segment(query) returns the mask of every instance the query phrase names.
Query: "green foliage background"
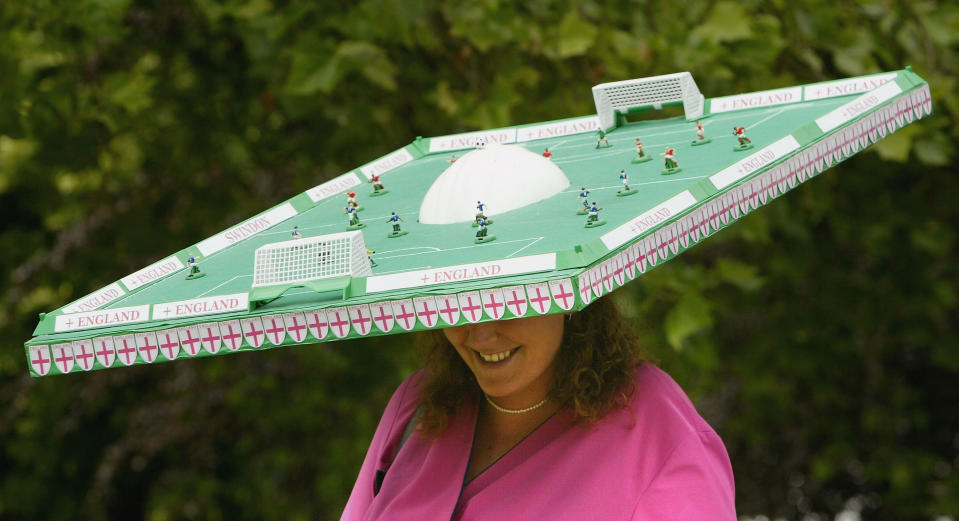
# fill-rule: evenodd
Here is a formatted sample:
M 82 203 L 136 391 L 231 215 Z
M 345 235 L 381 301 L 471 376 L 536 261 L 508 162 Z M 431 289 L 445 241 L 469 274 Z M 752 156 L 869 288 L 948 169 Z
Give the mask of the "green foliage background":
M 855 2 L 769 0 L 650 2 L 537 0 L 296 2 L 277 0 L 22 0 L 0 2 L 0 418 L 0 519 L 288 520 L 338 518 L 379 415 L 393 389 L 418 363 L 415 336 L 398 336 L 34 380 L 28 377 L 23 349 L 40 313 L 62 305 L 310 187 L 401 146 L 413 138 L 593 113 L 590 87 L 596 83 L 689 70 L 708 97 L 912 67 L 932 85 L 935 115 L 896 134 L 629 286 L 619 298 L 642 333 L 647 350 L 682 384 L 728 445 L 736 476 L 739 514 L 826 521 L 843 509 L 861 512 L 863 519 L 927 520 L 959 515 L 959 338 L 957 331 L 957 149 L 959 10 L 954 2 L 882 0 Z

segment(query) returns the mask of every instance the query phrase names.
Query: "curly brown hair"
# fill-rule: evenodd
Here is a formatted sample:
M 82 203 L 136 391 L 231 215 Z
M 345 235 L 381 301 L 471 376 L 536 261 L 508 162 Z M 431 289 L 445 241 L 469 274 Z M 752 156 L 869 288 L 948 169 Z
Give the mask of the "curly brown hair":
M 616 407 L 624 407 L 635 391 L 634 370 L 644 359 L 635 332 L 622 316 L 612 299 L 608 297 L 596 301 L 582 311 L 571 314 L 564 328 L 563 338 L 557 356 L 556 375 L 548 398 L 563 405 L 572 412 L 572 423 L 585 426 L 592 424 Z M 418 430 L 426 438 L 440 437 L 448 425 L 450 417 L 463 407 L 479 402 L 482 392 L 472 372 L 440 330 L 427 332 L 430 347 L 425 366 L 426 370 L 421 386 L 421 399 Z

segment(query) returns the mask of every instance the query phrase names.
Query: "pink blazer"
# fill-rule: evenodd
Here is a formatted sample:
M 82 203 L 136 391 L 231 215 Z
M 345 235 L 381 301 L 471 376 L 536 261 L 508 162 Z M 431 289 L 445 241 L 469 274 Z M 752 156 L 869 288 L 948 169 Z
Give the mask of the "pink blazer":
M 590 428 L 570 426 L 566 412 L 557 413 L 486 470 L 464 485 L 464 479 L 470 455 L 477 412 L 475 407 L 452 418 L 447 432 L 439 440 L 425 441 L 413 433 L 396 453 L 401 437 L 418 404 L 420 372 L 415 373 L 397 389 L 384 412 L 341 520 L 345 521 L 504 520 L 596 521 L 613 520 L 646 520 L 735 521 L 734 482 L 729 458 L 721 439 L 699 415 L 684 392 L 665 372 L 648 363 L 636 370 L 637 390 L 626 409 L 615 410 Z M 377 474 L 387 470 L 378 493 L 373 494 Z

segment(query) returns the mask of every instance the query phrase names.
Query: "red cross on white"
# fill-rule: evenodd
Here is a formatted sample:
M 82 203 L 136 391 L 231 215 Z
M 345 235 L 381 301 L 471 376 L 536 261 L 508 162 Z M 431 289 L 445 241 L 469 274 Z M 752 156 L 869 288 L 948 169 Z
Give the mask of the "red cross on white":
M 391 331 L 395 323 L 392 306 L 389 302 L 378 302 L 370 305 L 372 314 L 373 322 L 380 331 L 387 333 Z
M 148 363 L 152 363 L 157 358 L 159 349 L 157 338 L 155 332 L 147 332 L 145 333 L 139 333 L 135 334 L 135 342 L 141 359 Z
M 262 346 L 265 340 L 265 334 L 261 318 L 260 317 L 240 318 L 240 322 L 243 335 L 248 345 L 254 348 L 258 348 Z
M 159 331 L 156 333 L 160 355 L 169 360 L 174 360 L 179 353 L 180 347 L 178 333 L 176 329 L 168 329 Z
M 277 346 L 281 345 L 285 339 L 286 335 L 286 330 L 283 315 L 269 315 L 262 317 L 263 323 L 265 330 L 267 340 L 274 345 Z
M 73 351 L 75 360 L 82 370 L 87 371 L 91 370 L 94 365 L 95 356 L 93 347 L 92 340 L 88 339 L 78 340 L 73 342 Z
M 601 297 L 603 293 L 603 280 L 602 265 L 590 269 L 591 288 L 593 295 L 597 298 Z
M 719 226 L 720 216 L 721 212 L 720 205 L 721 201 L 713 200 L 708 203 L 707 205 L 709 209 L 709 220 L 710 224 L 714 230 L 718 230 Z
M 114 340 L 117 356 L 121 363 L 127 366 L 133 365 L 137 358 L 137 350 L 134 335 L 130 334 L 115 336 Z
M 30 364 L 35 373 L 41 376 L 45 376 L 49 371 L 52 365 L 52 360 L 50 356 L 50 351 L 48 345 L 36 345 L 34 346 L 29 346 L 30 358 Z
M 505 303 L 508 310 L 516 317 L 521 317 L 525 316 L 528 308 L 528 303 L 525 288 L 521 286 L 511 286 L 503 289 L 503 293 L 506 300 Z
M 636 269 L 635 251 L 634 246 L 630 246 L 623 252 L 624 266 L 624 271 L 626 276 L 629 281 L 635 278 L 635 267 Z
M 625 281 L 625 260 L 624 262 L 625 253 L 622 252 L 614 256 L 611 266 L 614 280 L 618 286 L 622 286 Z
M 184 327 L 178 328 L 178 335 L 182 346 L 185 352 L 194 357 L 200 351 L 200 335 L 197 326 L 186 326 Z
M 483 309 L 487 316 L 495 320 L 501 319 L 505 312 L 505 300 L 502 288 L 494 288 L 480 291 L 480 295 Z
M 724 225 L 728 224 L 729 220 L 729 213 L 730 201 L 731 197 L 727 191 L 722 197 L 720 202 L 719 217 L 722 224 Z M 782 187 L 781 183 L 779 186 Z
M 391 301 L 391 307 L 397 323 L 403 330 L 410 331 L 415 327 L 417 321 L 416 316 L 415 307 L 411 299 L 407 299 L 403 300 Z
M 243 338 L 242 329 L 239 320 L 232 320 L 228 321 L 225 321 L 218 324 L 223 344 L 231 351 L 236 351 L 242 346 Z
M 548 283 L 554 300 L 563 310 L 568 311 L 572 309 L 575 303 L 575 296 L 571 279 L 562 279 L 558 280 L 553 280 Z
M 586 305 L 590 303 L 592 298 L 591 287 L 590 272 L 588 271 L 581 273 L 578 277 L 578 290 L 581 301 Z
M 353 325 L 354 330 L 360 335 L 363 336 L 367 335 L 372 329 L 372 316 L 368 305 L 364 304 L 348 306 L 349 317 Z
M 206 323 L 198 325 L 202 349 L 211 354 L 216 354 L 219 350 L 221 346 L 221 337 L 218 324 L 214 322 Z
M 669 251 L 669 237 L 668 228 L 662 229 L 656 232 L 657 247 L 658 253 L 660 258 L 665 260 L 667 258 Z
M 459 304 L 456 295 L 444 295 L 436 297 L 436 301 L 440 317 L 447 325 L 455 325 L 458 323 L 460 316 Z
M 116 359 L 115 345 L 113 337 L 108 336 L 106 337 L 98 337 L 93 340 L 93 346 L 97 361 L 104 367 L 108 368 L 112 366 Z
M 349 314 L 346 308 L 330 308 L 326 313 L 330 329 L 337 338 L 345 338 L 349 333 L 351 324 Z
M 687 217 L 682 217 L 678 222 L 679 229 L 678 232 L 678 238 L 679 242 L 683 248 L 688 248 L 689 244 L 689 226 Z
M 326 337 L 329 331 L 329 325 L 325 310 L 313 310 L 305 313 L 308 331 L 315 339 L 320 340 Z
M 529 302 L 531 308 L 539 314 L 545 314 L 551 309 L 552 300 L 547 283 L 538 283 L 526 285 L 526 291 Z
M 476 323 L 483 317 L 481 298 L 478 291 L 472 291 L 470 292 L 465 292 L 458 295 L 459 304 L 464 318 L 471 323 Z
M 644 243 L 646 262 L 648 266 L 655 266 L 657 261 L 657 257 L 655 240 L 655 236 L 649 236 L 645 239 Z
M 288 334 L 295 342 L 300 343 L 306 339 L 307 335 L 307 321 L 305 316 L 303 313 L 296 312 L 292 313 L 287 313 L 283 315 L 284 322 Z
M 435 298 L 431 296 L 426 297 L 418 297 L 413 299 L 414 307 L 418 321 L 424 326 L 428 328 L 432 328 L 437 324 L 438 318 L 438 307 Z
M 71 343 L 54 344 L 51 348 L 55 367 L 63 374 L 69 373 L 73 369 L 75 361 L 73 356 L 72 345 Z
M 611 259 L 602 263 L 600 267 L 600 271 L 602 275 L 603 286 L 604 286 L 606 293 L 610 292 L 614 289 L 613 282 L 613 270 L 612 261 Z

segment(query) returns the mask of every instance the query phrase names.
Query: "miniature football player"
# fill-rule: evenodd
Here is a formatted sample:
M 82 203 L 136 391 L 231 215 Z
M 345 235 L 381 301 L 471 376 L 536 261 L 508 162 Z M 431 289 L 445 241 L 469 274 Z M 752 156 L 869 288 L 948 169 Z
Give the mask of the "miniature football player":
M 385 188 L 381 181 L 379 175 L 373 175 L 369 181 L 373 186 L 373 191 L 371 195 L 380 195 L 386 192 Z
M 457 161 L 457 157 L 453 154 L 450 159 L 447 160 L 448 163 L 454 163 Z
M 476 208 L 477 212 L 475 218 L 478 223 L 481 219 L 485 220 L 486 218 L 484 211 L 486 205 L 480 201 L 477 201 L 477 205 Z
M 543 153 L 543 157 L 548 158 L 550 158 L 552 154 L 549 150 L 548 148 L 549 147 L 545 148 Z
M 690 143 L 694 146 L 701 145 L 711 142 L 711 139 L 705 138 L 704 133 L 704 128 L 702 124 L 698 121 L 696 121 L 697 133 L 698 138 Z
M 359 218 L 355 207 L 351 205 L 347 205 L 343 211 L 348 215 L 349 220 L 348 227 L 356 227 L 360 226 Z
M 198 265 L 198 257 L 193 255 L 193 253 L 188 253 L 188 257 L 187 262 L 189 269 L 189 273 L 187 274 L 186 279 L 194 279 L 199 278 L 205 276 L 205 273 L 201 272 Z
M 593 223 L 598 222 L 599 218 L 598 217 L 598 212 L 603 209 L 597 206 L 596 202 L 593 202 L 590 206 L 588 211 L 587 222 L 587 227 Z
M 404 220 L 395 213 L 396 212 L 391 212 L 391 216 L 387 219 L 386 223 L 391 223 L 393 227 L 393 233 L 397 233 L 401 231 L 399 222 Z
M 704 129 L 702 125 L 698 120 L 696 123 L 698 140 L 701 141 L 704 139 Z
M 488 233 L 488 221 L 484 218 L 478 219 L 478 230 L 476 233 L 476 237 L 479 238 L 486 237 Z
M 620 179 L 623 184 L 623 189 L 618 191 L 617 194 L 619 196 L 626 196 L 635 194 L 638 191 L 635 189 L 630 189 L 629 184 L 628 186 L 629 177 L 624 168 L 620 173 L 619 176 Z
M 643 145 L 640 139 L 636 137 L 635 142 L 635 143 L 637 150 L 638 157 L 641 158 L 645 157 L 643 150 Z
M 596 148 L 600 148 L 601 142 L 605 143 L 605 147 L 611 146 L 606 136 L 606 132 L 602 129 L 597 130 L 597 141 Z
M 293 231 L 292 229 L 291 235 L 292 239 L 299 239 L 301 238 L 301 234 L 298 228 L 298 226 L 294 226 Z
M 665 166 L 666 170 L 672 170 L 678 167 L 678 162 L 674 158 L 675 152 L 675 148 L 666 147 L 665 153 L 660 154 L 664 156 Z
M 737 138 L 738 142 L 738 146 L 743 147 L 747 144 L 751 144 L 751 140 L 746 136 L 745 130 L 743 126 L 733 127 L 733 135 Z
M 582 187 L 580 192 L 578 196 L 583 206 L 583 208 L 588 210 L 589 206 L 588 200 L 588 196 L 591 192 L 584 187 Z

